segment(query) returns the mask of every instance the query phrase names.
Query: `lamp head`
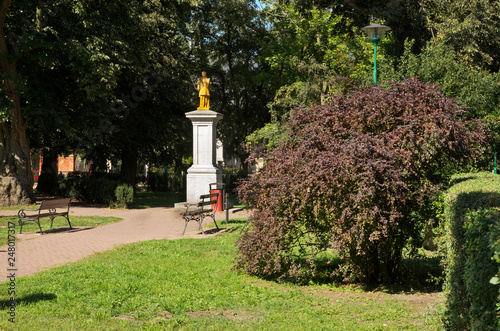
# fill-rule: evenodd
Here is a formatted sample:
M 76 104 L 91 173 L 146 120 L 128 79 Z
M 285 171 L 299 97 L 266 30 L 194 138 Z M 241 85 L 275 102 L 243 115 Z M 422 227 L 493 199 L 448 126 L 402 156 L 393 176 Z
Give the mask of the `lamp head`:
M 361 30 L 365 31 L 372 42 L 376 42 L 380 41 L 385 33 L 386 32 L 391 30 L 389 27 L 378 24 L 372 24 L 372 25 L 364 27 Z

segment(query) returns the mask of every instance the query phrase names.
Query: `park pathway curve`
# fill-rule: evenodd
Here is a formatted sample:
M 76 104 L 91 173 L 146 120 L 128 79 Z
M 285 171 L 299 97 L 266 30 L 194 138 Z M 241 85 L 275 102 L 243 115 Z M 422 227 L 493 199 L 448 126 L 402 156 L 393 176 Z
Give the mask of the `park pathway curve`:
M 77 261 L 92 254 L 104 251 L 123 244 L 158 239 L 177 239 L 182 238 L 182 232 L 185 224 L 178 210 L 170 209 L 162 207 L 130 210 L 124 209 L 107 209 L 88 207 L 71 207 L 69 216 L 112 216 L 124 219 L 116 223 L 95 227 L 75 227 L 72 231 L 67 226 L 58 231 L 50 232 L 43 235 L 30 233 L 19 235 L 19 226 L 16 226 L 16 240 L 15 247 L 16 277 L 25 276 L 63 264 Z M 6 281 L 9 273 L 7 246 L 2 246 L 0 250 L 0 277 Z M 197 222 L 189 222 L 184 238 L 203 238 L 216 234 L 217 232 L 205 235 L 198 231 Z M 223 228 L 225 213 L 221 212 L 217 214 L 218 225 Z M 17 215 L 17 211 L 0 211 L 0 217 Z M 231 214 L 230 217 L 247 217 L 246 212 L 241 212 L 237 214 Z M 48 219 L 42 221 L 42 228 L 47 228 Z M 209 224 L 210 218 L 204 220 L 204 225 Z

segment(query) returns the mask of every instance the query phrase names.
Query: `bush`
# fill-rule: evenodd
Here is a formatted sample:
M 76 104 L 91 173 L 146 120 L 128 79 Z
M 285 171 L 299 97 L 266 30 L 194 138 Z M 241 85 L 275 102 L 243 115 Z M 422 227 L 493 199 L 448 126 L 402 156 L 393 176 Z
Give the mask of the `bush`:
M 124 207 L 133 201 L 133 187 L 126 184 L 122 184 L 118 181 L 114 181 L 103 178 L 73 177 L 68 177 L 59 182 L 58 194 L 59 196 L 73 197 L 89 203 L 101 204 L 113 207 Z
M 443 97 L 436 86 L 422 84 L 414 79 L 401 83 L 395 83 L 387 88 L 358 86 L 348 93 L 331 96 L 331 104 L 305 109 L 297 109 L 293 117 L 287 124 L 286 138 L 271 154 L 264 169 L 239 187 L 240 198 L 255 210 L 248 227 L 239 240 L 236 267 L 250 274 L 285 277 L 298 277 L 315 274 L 317 266 L 315 260 L 319 253 L 332 250 L 338 253 L 344 262 L 340 272 L 349 279 L 372 283 L 395 281 L 398 275 L 403 249 L 410 241 L 414 245 L 420 244 L 422 228 L 425 224 L 418 215 L 423 206 L 430 202 L 442 183 L 455 171 L 478 155 L 484 142 L 483 128 L 475 122 L 461 120 L 462 112 L 452 100 Z
M 492 330 L 497 329 L 495 319 L 495 307 L 497 303 L 499 287 L 489 282 L 499 269 L 499 263 L 492 261 L 494 253 L 492 246 L 494 242 L 491 229 L 499 227 L 500 209 L 492 207 L 500 207 L 500 176 L 485 172 L 474 174 L 465 174 L 454 176 L 451 181 L 456 183 L 447 192 L 445 199 L 445 234 L 441 248 L 444 258 L 446 303 L 445 324 L 448 329 L 457 330 Z
M 124 208 L 128 206 L 129 204 L 133 202 L 134 195 L 134 191 L 132 186 L 127 184 L 121 184 L 116 187 L 115 192 L 115 200 L 113 203 L 114 206 L 118 208 Z

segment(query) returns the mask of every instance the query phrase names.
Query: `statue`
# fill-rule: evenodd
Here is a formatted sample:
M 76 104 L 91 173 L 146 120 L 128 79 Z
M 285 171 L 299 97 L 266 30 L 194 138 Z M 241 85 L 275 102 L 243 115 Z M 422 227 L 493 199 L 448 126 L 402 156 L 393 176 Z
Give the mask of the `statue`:
M 211 79 L 206 76 L 206 72 L 202 72 L 202 77 L 198 79 L 197 86 L 197 88 L 199 92 L 200 102 L 200 106 L 196 109 L 201 110 L 208 110 L 209 108 L 210 92 Z

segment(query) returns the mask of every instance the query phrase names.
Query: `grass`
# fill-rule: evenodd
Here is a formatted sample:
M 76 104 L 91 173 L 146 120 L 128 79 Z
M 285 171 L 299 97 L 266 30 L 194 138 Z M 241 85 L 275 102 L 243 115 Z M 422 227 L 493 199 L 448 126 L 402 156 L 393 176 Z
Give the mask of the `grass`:
M 186 201 L 185 193 L 161 192 L 137 192 L 133 202 L 129 206 L 130 209 L 143 209 L 153 207 L 173 207 L 175 203 L 180 202 Z
M 4 206 L 0 207 L 0 210 L 18 210 L 23 208 L 26 209 L 34 209 L 38 208 L 38 205 L 36 204 L 30 204 L 32 205 L 22 206 Z
M 245 205 L 240 202 L 237 195 L 230 195 L 229 197 L 229 201 L 232 202 L 233 206 L 233 208 L 245 208 Z
M 100 226 L 121 221 L 121 218 L 113 217 L 87 216 L 70 216 L 70 221 L 73 227 L 91 227 Z M 40 222 L 43 232 L 48 234 L 59 231 L 62 229 L 69 229 L 68 223 L 64 217 L 58 217 L 54 219 L 53 228 L 50 230 L 50 218 L 42 218 Z M 16 232 L 19 233 L 20 227 L 18 224 L 18 218 L 15 216 L 0 216 L 0 228 L 5 228 L 1 233 L 5 233 L 9 222 L 14 223 Z M 38 225 L 32 222 L 30 222 L 23 226 L 23 234 L 39 232 Z M 0 239 L 0 245 L 3 245 L 7 243 L 7 234 Z
M 302 286 L 267 281 L 232 271 L 232 262 L 235 257 L 235 243 L 244 219 L 231 221 L 232 231 L 217 236 L 204 239 L 156 240 L 125 245 L 96 255 L 76 263 L 72 263 L 30 276 L 16 279 L 16 325 L 8 322 L 8 299 L 0 300 L 0 329 L 33 330 L 168 330 L 173 329 L 188 330 L 440 330 L 439 318 L 440 300 L 436 294 L 390 294 L 382 292 L 368 292 L 353 286 L 316 285 Z M 1 283 L 0 291 L 7 299 L 8 283 Z

